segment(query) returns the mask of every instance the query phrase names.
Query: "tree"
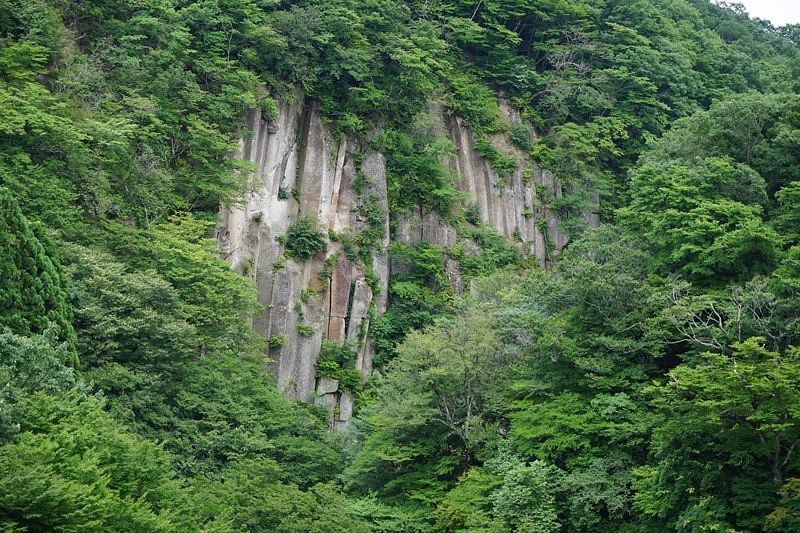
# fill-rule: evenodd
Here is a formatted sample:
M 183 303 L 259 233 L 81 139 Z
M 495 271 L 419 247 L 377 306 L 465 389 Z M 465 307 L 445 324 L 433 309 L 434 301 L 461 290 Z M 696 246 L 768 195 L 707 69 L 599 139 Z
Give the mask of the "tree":
M 664 343 L 653 339 L 652 320 L 660 308 L 661 282 L 647 271 L 647 253 L 613 228 L 605 226 L 589 232 L 566 248 L 562 259 L 551 274 L 532 274 L 502 292 L 504 298 L 496 305 L 496 328 L 505 348 L 521 354 L 505 373 L 501 410 L 508 422 L 507 437 L 522 462 L 541 461 L 563 471 L 555 491 L 560 522 L 578 531 L 616 531 L 632 519 L 631 469 L 645 461 L 648 438 L 653 422 L 640 388 L 660 373 L 660 365 L 667 364 Z
M 176 290 L 155 272 L 128 272 L 124 265 L 115 261 L 107 254 L 75 245 L 67 247 L 70 262 L 68 270 L 73 286 L 76 327 L 80 334 L 78 345 L 83 368 L 90 369 L 114 362 L 133 368 L 155 370 L 165 372 L 176 369 L 194 355 L 198 343 L 196 330 L 187 322 Z
M 234 461 L 222 473 L 224 483 L 201 478 L 193 487 L 198 514 L 208 529 L 218 531 L 272 531 L 284 533 L 303 531 L 328 531 L 332 533 L 364 532 L 369 530 L 364 522 L 355 516 L 352 504 L 334 483 L 318 483 L 306 490 L 301 490 L 295 485 L 282 482 L 285 476 L 280 467 L 274 460 L 261 457 Z
M 13 196 L 7 189 L 0 187 L 0 328 L 6 328 L 21 335 L 41 334 L 52 325 L 58 338 L 74 348 L 75 336 L 71 323 L 72 311 L 67 301 L 66 283 L 57 260 L 48 253 L 54 251 L 41 230 L 35 229 L 26 219 Z
M 689 162 L 699 158 L 720 157 L 735 161 L 756 171 L 765 180 L 765 189 L 752 203 L 765 204 L 764 192 L 772 199 L 776 192 L 796 178 L 800 163 L 798 156 L 798 116 L 797 111 L 800 101 L 796 94 L 787 91 L 776 94 L 767 94 L 752 91 L 742 94 L 732 95 L 717 101 L 706 111 L 699 111 L 689 117 L 676 121 L 670 130 L 647 151 L 643 159 L 644 163 L 679 161 Z M 748 203 L 740 197 L 735 199 Z
M 195 348 L 199 354 L 216 351 L 228 351 L 235 354 L 249 352 L 261 345 L 251 326 L 252 315 L 259 309 L 256 292 L 251 281 L 233 272 L 228 263 L 220 258 L 218 241 L 209 236 L 210 224 L 200 217 L 185 214 L 157 224 L 144 231 L 113 223 L 108 224 L 105 229 L 106 246 L 116 255 L 117 260 L 139 271 L 155 271 L 174 289 L 181 317 L 195 328 L 198 344 Z
M 651 451 L 656 461 L 654 465 L 638 468 L 636 483 L 636 507 L 647 516 L 666 519 L 668 524 L 698 527 L 709 520 L 749 529 L 762 526 L 765 515 L 776 503 L 778 490 L 787 477 L 797 475 L 799 463 L 795 450 L 800 437 L 800 388 L 795 377 L 800 369 L 800 350 L 792 346 L 781 354 L 764 348 L 763 339 L 751 338 L 734 345 L 731 354 L 705 352 L 696 365 L 683 364 L 671 371 L 666 382 L 652 387 L 653 403 L 665 419 L 654 431 Z
M 494 491 L 498 489 L 502 482 L 502 478 L 485 466 L 476 466 L 469 469 L 459 480 L 457 485 L 449 491 L 436 507 L 437 528 L 448 531 L 478 530 L 490 532 L 498 532 L 505 531 L 506 527 L 502 520 L 493 511 L 493 504 L 490 498 Z
M 688 362 L 700 352 L 708 350 L 730 353 L 734 344 L 755 336 L 764 337 L 770 350 L 781 352 L 794 343 L 798 335 L 797 326 L 799 319 L 796 295 L 794 291 L 797 281 L 797 272 L 793 272 L 791 254 L 769 278 L 757 277 L 747 283 L 731 285 L 723 292 L 701 292 L 685 281 L 672 280 L 667 290 L 658 295 L 658 302 L 653 302 L 661 309 L 653 320 L 651 335 L 656 335 L 679 351 L 684 362 Z
M 0 445 L 16 436 L 20 429 L 21 420 L 20 405 L 29 394 L 36 392 L 55 394 L 66 391 L 78 385 L 78 378 L 74 368 L 68 365 L 70 359 L 70 348 L 67 344 L 57 342 L 55 330 L 49 329 L 42 335 L 26 337 L 10 333 L 0 333 Z
M 490 328 L 491 317 L 475 309 L 449 320 L 444 320 L 423 332 L 412 332 L 398 349 L 398 356 L 389 364 L 384 386 L 379 389 L 376 403 L 368 409 L 363 422 L 370 430 L 346 475 L 351 487 L 360 491 L 373 490 L 390 501 L 431 505 L 436 503 L 470 465 L 476 464 L 477 458 L 494 439 L 494 421 L 488 415 L 492 377 L 502 368 L 500 363 L 502 356 L 497 339 Z
M 788 533 L 797 530 L 800 526 L 800 478 L 789 478 L 779 491 L 780 501 L 773 511 L 767 517 L 765 523 L 765 531 L 772 532 L 784 532 Z
M 189 531 L 191 520 L 185 513 L 187 496 L 173 476 L 167 455 L 156 445 L 135 436 L 103 410 L 97 399 L 73 392 L 58 396 L 35 392 L 22 402 L 20 432 L 16 439 L 0 448 L 0 525 L 7 529 L 83 531 L 90 530 L 142 531 Z
M 774 226 L 779 232 L 785 244 L 793 246 L 800 244 L 800 180 L 789 183 L 775 194 L 778 206 L 772 218 Z
M 503 482 L 490 496 L 495 514 L 502 519 L 512 531 L 528 531 L 534 533 L 548 533 L 560 530 L 555 503 L 555 489 L 558 470 L 541 461 L 535 461 L 528 464 L 510 454 L 502 452 L 486 464 Z
M 632 172 L 630 205 L 618 211 L 620 223 L 653 253 L 652 266 L 659 273 L 678 273 L 693 281 L 708 285 L 747 279 L 756 274 L 767 273 L 777 262 L 778 235 L 762 221 L 762 207 L 750 199 L 764 196 L 763 181 L 752 175 L 752 171 L 727 159 L 708 158 L 696 160 L 692 163 L 678 161 L 665 163 L 646 164 Z M 741 191 L 742 184 L 748 187 Z
M 65 247 L 68 261 L 67 272 L 71 279 L 76 328 L 78 335 L 77 347 L 84 375 L 96 390 L 102 391 L 108 399 L 107 406 L 116 416 L 143 434 L 150 435 L 153 427 L 162 428 L 169 425 L 172 401 L 190 360 L 196 356 L 199 343 L 197 329 L 188 323 L 177 292 L 171 285 L 155 272 L 128 271 L 124 265 L 115 261 L 107 254 L 76 245 Z

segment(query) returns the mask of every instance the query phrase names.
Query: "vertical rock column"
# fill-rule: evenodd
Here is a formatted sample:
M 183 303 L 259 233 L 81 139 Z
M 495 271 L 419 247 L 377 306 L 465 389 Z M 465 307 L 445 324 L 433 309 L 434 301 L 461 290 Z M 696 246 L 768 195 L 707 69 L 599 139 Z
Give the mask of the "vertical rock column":
M 329 410 L 332 428 L 347 426 L 353 411 L 353 394 L 329 376 L 318 376 L 316 368 L 323 340 L 348 343 L 357 351 L 354 366 L 365 379 L 372 371 L 373 352 L 369 336 L 370 318 L 386 312 L 390 271 L 388 201 L 385 158 L 354 139 L 342 139 L 326 130 L 317 105 L 298 91 L 281 100 L 277 117 L 263 117 L 258 109 L 246 117 L 251 134 L 242 138 L 235 157 L 253 163 L 252 186 L 239 204 L 222 207 L 219 237 L 223 251 L 235 270 L 255 281 L 264 311 L 254 318 L 253 328 L 268 341 L 267 365 L 285 394 L 298 400 L 319 402 Z M 537 195 L 540 190 L 557 199 L 562 193 L 554 177 L 536 166 L 525 153 L 509 145 L 503 134 L 491 138 L 497 150 L 515 159 L 519 165 L 512 175 L 501 177 L 477 151 L 477 137 L 462 120 L 449 114 L 442 106 L 431 106 L 432 125 L 453 143 L 455 150 L 447 162 L 458 177 L 455 185 L 466 193 L 477 208 L 482 223 L 491 225 L 545 265 L 550 251 L 562 248 L 567 241 L 555 215 Z M 464 253 L 479 253 L 476 243 L 465 239 L 438 215 L 420 212 L 397 215 L 396 239 L 411 244 L 424 240 L 447 248 L 464 242 Z M 282 238 L 301 216 L 313 219 L 320 230 L 343 237 L 329 240 L 325 249 L 304 261 L 287 256 Z M 373 215 L 378 208 L 383 214 L 381 240 L 371 244 L 371 255 L 348 258 L 342 241 L 354 241 L 360 232 L 377 223 Z M 445 256 L 448 280 L 459 293 L 465 290 L 458 261 Z M 501 102 L 501 109 L 510 123 L 520 120 L 513 108 Z M 359 193 L 353 189 L 357 178 Z
M 386 196 L 385 163 L 381 154 L 362 150 L 359 144 L 335 140 L 322 123 L 317 104 L 309 101 L 299 92 L 280 102 L 278 117 L 264 118 L 258 109 L 247 115 L 247 124 L 253 134 L 241 139 L 236 157 L 254 163 L 251 189 L 237 205 L 222 207 L 219 236 L 224 255 L 230 260 L 234 269 L 255 281 L 264 311 L 254 319 L 253 327 L 269 342 L 267 364 L 286 395 L 305 401 L 318 401 L 330 407 L 333 426 L 341 427 L 349 421 L 352 411 L 352 394 L 339 390 L 335 379 L 317 378 L 315 367 L 323 340 L 353 343 L 359 357 L 353 364 L 365 376 L 371 372 L 371 347 L 366 336 L 371 310 L 385 311 L 388 282 L 388 201 Z M 281 238 L 300 217 L 312 218 L 323 233 L 331 230 L 354 238 L 367 224 L 359 215 L 366 201 L 377 202 L 385 214 L 383 223 L 386 235 L 373 251 L 371 267 L 383 292 L 374 303 L 372 291 L 366 281 L 365 268 L 359 261 L 348 259 L 340 242 L 329 241 L 325 251 L 301 261 L 287 255 Z M 370 182 L 361 196 L 351 186 L 359 169 Z
M 346 157 L 342 164 L 341 183 L 338 196 L 332 203 L 330 226 L 338 232 L 352 236 L 367 228 L 370 222 L 362 218 L 361 210 L 368 203 L 372 203 L 384 213 L 382 224 L 382 238 L 372 249 L 370 267 L 377 280 L 378 296 L 374 294 L 366 278 L 367 265 L 348 259 L 341 244 L 334 246 L 337 261 L 332 265 L 329 295 L 328 340 L 345 343 L 356 350 L 355 366 L 364 380 L 372 371 L 372 350 L 368 336 L 370 317 L 377 313 L 385 312 L 388 288 L 388 204 L 384 157 L 376 152 L 368 151 L 360 155 L 360 170 L 367 182 L 360 195 L 353 190 L 352 183 L 356 175 L 355 155 Z M 322 376 L 318 377 L 315 402 L 329 409 L 330 428 L 342 429 L 348 426 L 352 417 L 355 397 L 352 391 L 343 389 L 337 380 Z

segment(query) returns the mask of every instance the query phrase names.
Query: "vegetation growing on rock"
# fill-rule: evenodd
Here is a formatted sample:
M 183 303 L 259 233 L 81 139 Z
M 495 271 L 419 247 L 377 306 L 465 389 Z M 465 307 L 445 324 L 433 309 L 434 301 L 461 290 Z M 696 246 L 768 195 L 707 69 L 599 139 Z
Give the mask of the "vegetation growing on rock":
M 800 39 L 797 25 L 780 28 L 749 18 L 739 5 L 696 0 L 490 0 L 104 1 L 0 0 L 0 530 L 147 531 L 794 531 L 798 529 L 800 320 Z M 251 327 L 261 308 L 255 286 L 221 260 L 213 229 L 220 202 L 234 203 L 247 188 L 252 168 L 230 157 L 245 132 L 242 117 L 254 108 L 271 120 L 299 86 L 319 110 L 333 136 L 386 157 L 386 197 L 377 199 L 356 168 L 362 233 L 329 235 L 375 287 L 371 253 L 403 215 L 433 213 L 458 229 L 454 246 L 392 243 L 387 313 L 370 310 L 369 334 L 380 373 L 363 384 L 348 344 L 327 343 L 316 370 L 357 395 L 355 420 L 347 434 L 329 434 L 324 409 L 286 399 L 265 370 L 265 354 L 290 342 L 279 334 L 260 340 Z M 457 172 L 444 163 L 454 149 L 428 117 L 433 106 L 444 106 L 473 137 L 488 166 L 503 175 L 521 171 L 537 200 L 523 211 L 547 237 L 551 224 L 570 230 L 565 250 L 547 242 L 549 271 L 532 268 L 517 246 L 483 223 L 474 200 L 456 189 Z M 299 217 L 285 236 L 286 253 L 302 262 L 326 249 L 327 235 L 313 219 Z M 556 176 L 560 195 L 532 182 L 530 168 L 518 169 L 506 151 L 519 151 Z M 472 281 L 467 295 L 457 295 L 447 267 L 454 260 Z M 583 215 L 598 196 L 601 226 L 590 230 Z M 333 254 L 313 282 L 331 283 L 338 256 Z M 299 189 L 280 189 L 281 208 L 295 208 Z M 319 337 L 317 323 L 300 322 L 296 334 Z M 519 112 L 508 122 L 497 99 Z M 561 219 L 540 217 L 545 207 Z

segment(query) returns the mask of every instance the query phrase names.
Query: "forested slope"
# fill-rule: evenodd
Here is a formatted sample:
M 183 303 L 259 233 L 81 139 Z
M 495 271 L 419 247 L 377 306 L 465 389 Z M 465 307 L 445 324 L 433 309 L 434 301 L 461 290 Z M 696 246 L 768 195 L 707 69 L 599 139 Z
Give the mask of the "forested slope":
M 738 5 L 719 7 L 706 1 L 360 0 L 0 0 L 0 527 L 10 531 L 660 531 L 664 530 L 795 531 L 799 528 L 800 326 L 800 45 L 797 26 L 778 28 L 748 18 Z M 264 368 L 271 341 L 254 334 L 251 321 L 260 311 L 256 287 L 222 260 L 214 231 L 220 204 L 233 205 L 249 190 L 252 166 L 233 157 L 254 108 L 267 120 L 301 89 L 334 136 L 357 140 L 385 157 L 389 221 L 395 225 L 408 212 L 433 213 L 469 234 L 484 252 L 473 257 L 425 243 L 389 246 L 393 259 L 404 266 L 390 277 L 386 311 L 372 331 L 378 372 L 365 383 L 349 374 L 358 398 L 355 423 L 349 432 L 328 433 L 327 412 L 284 397 Z M 546 272 L 516 244 L 481 223 L 444 160 L 454 152 L 423 120 L 432 107 L 441 106 L 475 133 L 477 151 L 499 174 L 510 173 L 509 145 L 552 174 L 564 194 L 555 198 L 536 190 L 572 242 L 562 251 L 552 248 Z M 291 248 L 300 260 L 338 238 L 309 224 Z M 443 254 L 458 257 L 472 289 L 461 298 L 448 282 Z M 334 345 L 321 359 L 342 379 L 347 345 Z M 377 239 L 349 242 L 355 258 L 367 258 Z M 598 202 L 602 226 L 589 230 L 584 217 Z M 519 121 L 504 121 L 497 99 L 514 107 Z

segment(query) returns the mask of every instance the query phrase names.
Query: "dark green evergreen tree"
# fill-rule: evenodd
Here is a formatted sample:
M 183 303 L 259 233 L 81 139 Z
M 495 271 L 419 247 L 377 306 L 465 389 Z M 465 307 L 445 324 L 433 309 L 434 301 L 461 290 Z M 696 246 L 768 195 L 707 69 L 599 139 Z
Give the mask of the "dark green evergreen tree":
M 41 334 L 51 326 L 56 328 L 58 339 L 66 342 L 74 348 L 75 336 L 71 323 L 72 313 L 67 297 L 66 283 L 57 260 L 47 253 L 53 251 L 44 234 L 29 223 L 12 194 L 6 188 L 0 188 L 0 327 L 21 335 Z

